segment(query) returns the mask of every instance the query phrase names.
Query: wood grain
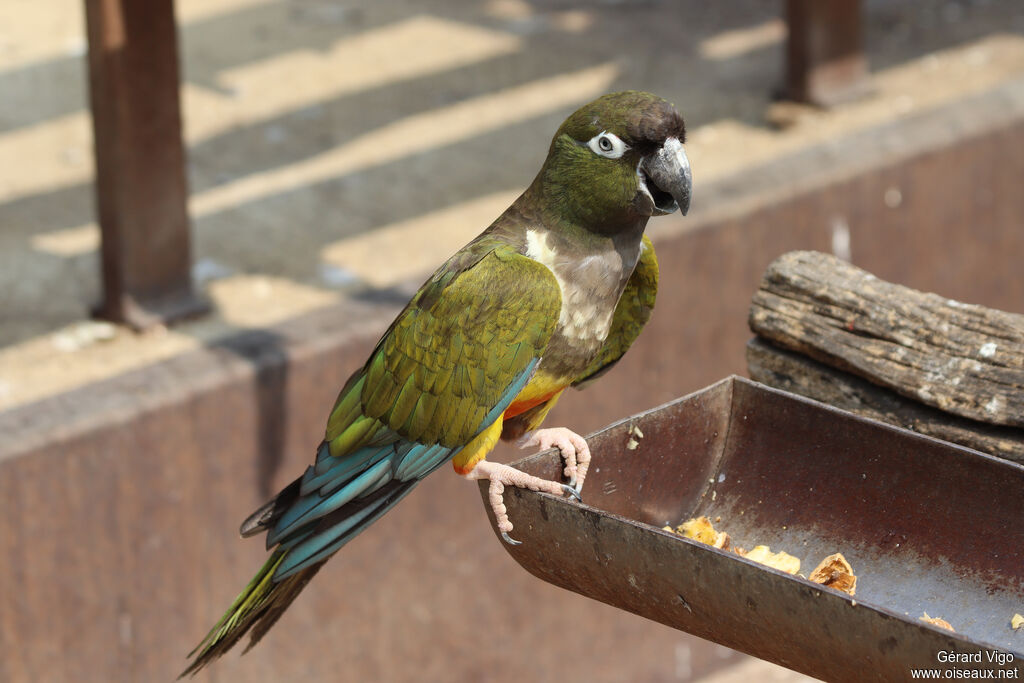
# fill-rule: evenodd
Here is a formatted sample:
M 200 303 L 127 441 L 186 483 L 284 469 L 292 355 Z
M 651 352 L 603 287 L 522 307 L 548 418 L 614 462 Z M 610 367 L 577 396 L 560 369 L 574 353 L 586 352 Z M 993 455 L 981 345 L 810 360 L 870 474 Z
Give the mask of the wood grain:
M 859 268 L 824 253 L 799 251 L 785 254 L 769 266 L 752 301 L 749 322 L 752 331 L 776 345 L 794 351 L 947 413 L 995 425 L 1024 427 L 1024 316 L 960 302 L 883 281 Z

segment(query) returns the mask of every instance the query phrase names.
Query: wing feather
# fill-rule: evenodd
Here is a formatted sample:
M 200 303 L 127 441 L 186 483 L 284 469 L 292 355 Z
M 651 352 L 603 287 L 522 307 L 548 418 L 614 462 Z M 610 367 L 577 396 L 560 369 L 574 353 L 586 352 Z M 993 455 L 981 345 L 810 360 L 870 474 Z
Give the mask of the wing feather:
M 480 422 L 527 365 L 540 358 L 555 327 L 561 302 L 557 283 L 548 268 L 520 254 L 506 244 L 493 247 L 465 271 L 453 275 L 443 269 L 424 286 L 381 341 L 366 368 L 361 393 L 362 414 L 376 420 L 405 439 L 422 443 L 438 442 L 450 448 L 465 444 L 486 426 Z

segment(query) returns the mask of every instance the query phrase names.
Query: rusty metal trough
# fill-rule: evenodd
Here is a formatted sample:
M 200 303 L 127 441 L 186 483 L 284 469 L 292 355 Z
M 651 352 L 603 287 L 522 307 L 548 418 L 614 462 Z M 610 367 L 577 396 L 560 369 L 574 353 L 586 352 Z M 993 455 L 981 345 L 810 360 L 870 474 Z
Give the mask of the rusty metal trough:
M 530 491 L 506 490 L 505 500 L 519 546 L 505 548 L 528 571 L 547 582 L 816 677 L 835 681 L 904 680 L 917 667 L 946 668 L 949 652 L 965 653 L 981 662 L 957 662 L 956 667 L 1010 672 L 1024 667 L 1024 632 L 1011 629 L 1011 616 L 1024 610 L 1024 467 L 854 415 L 733 376 L 700 391 L 608 427 L 589 438 L 594 457 L 581 504 Z M 741 548 L 764 544 L 800 557 L 805 575 L 825 556 L 842 551 L 859 578 L 853 597 L 660 529 L 705 514 Z M 519 461 L 515 466 L 544 478 L 558 478 L 562 467 L 557 452 L 549 451 Z M 923 613 L 949 621 L 956 633 L 919 621 Z

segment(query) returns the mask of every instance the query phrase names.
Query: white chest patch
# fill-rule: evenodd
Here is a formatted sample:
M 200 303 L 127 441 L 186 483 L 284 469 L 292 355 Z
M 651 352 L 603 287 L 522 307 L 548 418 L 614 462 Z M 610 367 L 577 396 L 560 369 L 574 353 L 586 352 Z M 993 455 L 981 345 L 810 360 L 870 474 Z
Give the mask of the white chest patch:
M 606 339 L 610 328 L 617 299 L 617 292 L 622 265 L 621 260 L 616 253 L 590 255 L 574 260 L 560 258 L 559 254 L 549 243 L 548 234 L 528 229 L 526 256 L 546 266 L 554 275 L 560 289 L 562 302 L 557 329 L 558 333 L 570 340 L 598 345 Z

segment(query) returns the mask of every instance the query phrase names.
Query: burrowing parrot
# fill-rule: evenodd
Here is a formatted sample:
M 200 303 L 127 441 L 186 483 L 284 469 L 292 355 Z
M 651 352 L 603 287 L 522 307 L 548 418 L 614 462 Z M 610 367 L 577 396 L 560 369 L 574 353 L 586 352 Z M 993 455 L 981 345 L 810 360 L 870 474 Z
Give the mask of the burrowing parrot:
M 654 250 L 644 231 L 649 217 L 689 208 L 691 184 L 683 118 L 669 102 L 645 92 L 629 91 L 605 95 L 574 112 L 556 132 L 541 170 L 527 190 L 486 230 L 446 261 L 418 291 L 381 338 L 366 363 L 344 385 L 333 408 L 314 465 L 241 524 L 243 537 L 265 532 L 269 559 L 196 649 L 184 675 L 198 671 L 251 631 L 249 648 L 261 639 L 330 556 L 401 500 L 422 479 L 449 460 L 464 478 L 490 480 L 490 502 L 506 542 L 513 528 L 501 499 L 505 485 L 579 497 L 591 456 L 584 439 L 566 429 L 537 429 L 564 390 L 591 380 L 615 363 L 638 336 L 654 305 L 658 275 Z M 543 480 L 484 458 L 500 439 L 521 439 L 525 446 L 560 448 L 568 484 Z

